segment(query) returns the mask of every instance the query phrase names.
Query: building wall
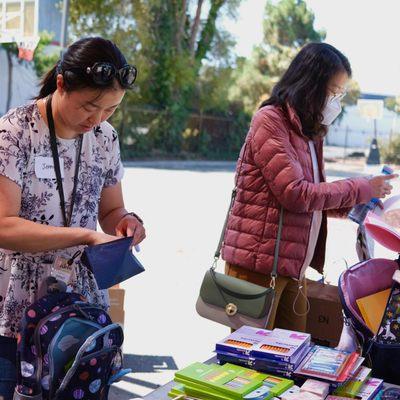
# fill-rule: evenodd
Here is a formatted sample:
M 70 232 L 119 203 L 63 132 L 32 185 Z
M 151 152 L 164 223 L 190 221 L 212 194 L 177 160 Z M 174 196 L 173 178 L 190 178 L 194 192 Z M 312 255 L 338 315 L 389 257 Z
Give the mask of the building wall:
M 38 90 L 38 79 L 35 72 L 30 64 L 26 62 L 20 62 L 17 58 L 13 58 L 13 68 L 11 108 L 24 104 L 37 94 Z M 6 113 L 8 79 L 9 75 L 6 51 L 0 47 L 0 116 Z
M 47 32 L 55 34 L 53 39 L 56 43 L 60 43 L 61 28 L 62 12 L 61 14 L 62 6 L 62 1 L 56 0 L 39 0 L 39 32 L 46 30 Z
M 347 106 L 345 113 L 342 119 L 337 121 L 329 130 L 328 137 L 328 142 L 332 145 L 353 147 L 362 148 L 368 148 L 371 140 L 374 136 L 374 120 L 368 120 L 361 116 L 357 107 L 358 106 Z M 400 121 L 395 113 L 385 108 L 384 108 L 382 117 L 376 124 L 378 138 L 384 141 L 388 141 L 390 138 L 400 134 Z
M 13 78 L 12 89 L 11 108 L 25 103 L 37 94 L 38 90 L 38 79 L 31 63 L 15 59 L 13 61 Z M 46 30 L 54 35 L 53 39 L 56 43 L 60 41 L 61 23 L 61 17 L 62 1 L 58 0 L 39 0 L 39 32 Z M 9 75 L 6 51 L 0 47 L 0 116 L 6 112 L 8 80 Z

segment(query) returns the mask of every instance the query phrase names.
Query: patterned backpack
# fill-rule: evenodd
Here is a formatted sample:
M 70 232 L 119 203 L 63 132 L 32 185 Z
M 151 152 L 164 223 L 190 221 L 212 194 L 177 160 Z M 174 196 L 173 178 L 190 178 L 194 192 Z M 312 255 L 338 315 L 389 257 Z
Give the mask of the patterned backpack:
M 122 355 L 121 346 L 123 342 L 123 332 L 119 324 L 113 324 L 108 314 L 99 306 L 86 302 L 85 298 L 78 294 L 61 292 L 49 294 L 41 298 L 27 309 L 22 324 L 22 328 L 17 340 L 18 344 L 17 358 L 18 362 L 18 372 L 17 385 L 13 400 L 80 399 L 88 400 L 93 399 L 100 400 L 108 398 L 108 392 L 111 384 L 131 370 L 122 370 Z

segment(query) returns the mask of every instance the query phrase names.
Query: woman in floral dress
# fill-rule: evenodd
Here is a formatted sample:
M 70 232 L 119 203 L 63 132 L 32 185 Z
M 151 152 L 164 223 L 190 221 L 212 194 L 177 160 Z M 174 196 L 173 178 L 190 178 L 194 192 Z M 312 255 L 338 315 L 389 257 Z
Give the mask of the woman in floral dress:
M 136 68 L 128 65 L 126 59 L 114 43 L 98 37 L 79 40 L 70 46 L 62 58 L 43 79 L 39 95 L 32 103 L 11 110 L 0 119 L 0 395 L 7 399 L 12 398 L 16 375 L 16 337 L 24 310 L 41 295 L 46 278 L 51 275 L 55 262 L 75 257 L 68 281 L 71 289 L 82 294 L 91 302 L 107 306 L 106 292 L 99 290 L 92 274 L 81 264 L 79 255 L 84 246 L 109 242 L 121 236 L 133 236 L 133 245 L 139 244 L 145 237 L 145 231 L 139 217 L 125 209 L 121 186 L 123 171 L 117 134 L 107 120 L 121 103 L 126 90 L 132 87 L 136 77 Z M 57 157 L 60 166 L 61 184 L 58 183 L 56 172 Z M 51 135 L 55 136 L 56 150 L 51 145 Z M 98 221 L 104 233 L 95 231 Z

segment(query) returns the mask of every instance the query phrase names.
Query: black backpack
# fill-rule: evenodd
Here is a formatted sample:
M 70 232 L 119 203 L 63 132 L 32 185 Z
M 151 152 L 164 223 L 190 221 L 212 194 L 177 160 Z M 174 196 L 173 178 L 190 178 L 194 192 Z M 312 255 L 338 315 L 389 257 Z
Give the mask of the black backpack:
M 18 344 L 17 356 L 18 366 L 17 385 L 14 396 L 14 400 L 76 399 L 95 400 L 107 399 L 110 385 L 131 370 L 122 370 L 122 355 L 121 346 L 123 342 L 123 330 L 118 324 L 113 324 L 108 314 L 101 307 L 87 302 L 84 297 L 78 294 L 61 292 L 49 294 L 41 298 L 27 309 L 22 324 L 22 328 L 17 340 Z

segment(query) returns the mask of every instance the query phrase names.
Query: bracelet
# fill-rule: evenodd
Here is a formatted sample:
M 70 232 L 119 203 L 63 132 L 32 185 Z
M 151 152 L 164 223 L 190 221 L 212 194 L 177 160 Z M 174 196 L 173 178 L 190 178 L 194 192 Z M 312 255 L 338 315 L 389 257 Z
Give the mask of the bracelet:
M 121 220 L 127 216 L 129 215 L 135 217 L 143 226 L 143 221 L 136 213 L 132 212 L 128 212 L 124 214 L 121 218 Z

